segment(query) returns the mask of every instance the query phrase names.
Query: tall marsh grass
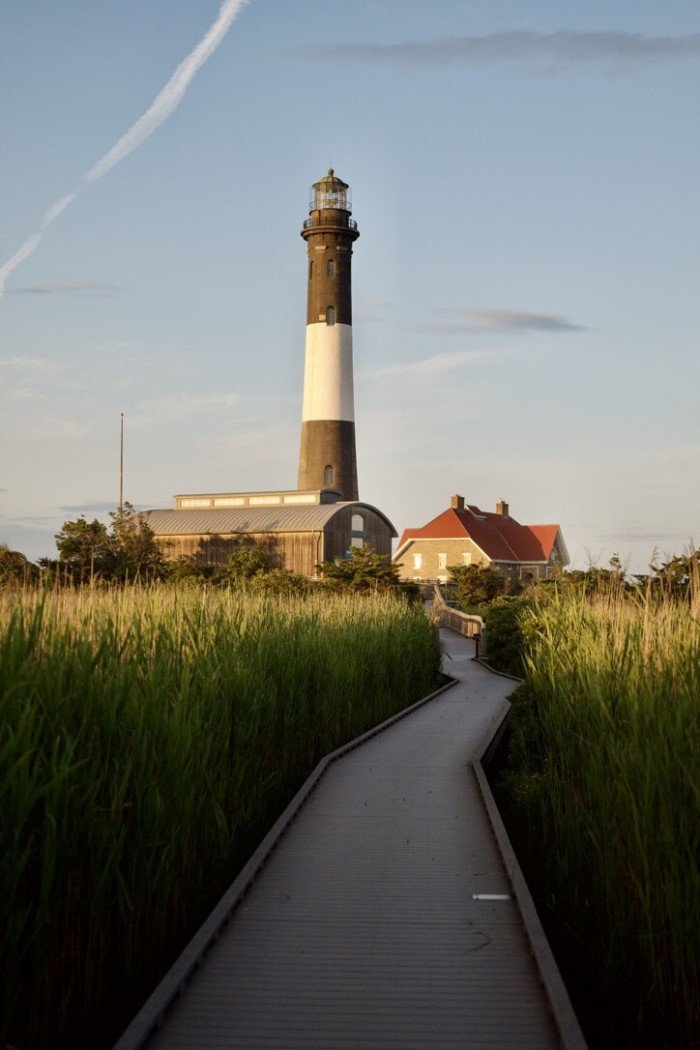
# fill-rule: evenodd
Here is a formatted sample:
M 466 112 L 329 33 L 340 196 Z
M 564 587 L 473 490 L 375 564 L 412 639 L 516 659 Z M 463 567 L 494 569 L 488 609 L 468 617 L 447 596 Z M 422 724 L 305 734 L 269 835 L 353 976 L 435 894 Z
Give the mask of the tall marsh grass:
M 700 812 L 699 808 L 700 704 L 700 603 L 633 598 L 617 593 L 594 600 L 578 594 L 560 598 L 524 615 L 528 677 L 513 709 L 511 767 L 505 783 L 529 832 L 543 868 L 542 883 L 552 905 L 555 923 L 571 927 L 578 964 L 587 965 L 600 1009 L 611 1017 L 623 1018 L 626 1036 L 608 1022 L 597 1030 L 594 1046 L 689 1047 L 698 1024 L 698 960 L 700 956 Z
M 439 679 L 439 653 L 435 634 L 422 612 L 390 598 L 312 598 L 289 601 L 246 597 L 234 593 L 155 589 L 0 595 L 0 955 L 3 977 L 1 1042 L 20 1046 L 109 1045 L 174 950 L 213 904 L 242 861 L 246 835 L 271 820 L 322 755 L 429 692 Z

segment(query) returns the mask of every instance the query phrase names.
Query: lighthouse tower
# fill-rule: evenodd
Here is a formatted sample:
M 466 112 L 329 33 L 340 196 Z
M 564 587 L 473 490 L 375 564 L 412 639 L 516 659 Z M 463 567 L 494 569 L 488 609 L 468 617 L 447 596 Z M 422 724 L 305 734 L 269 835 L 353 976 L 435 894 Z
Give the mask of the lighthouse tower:
M 341 180 L 329 169 L 328 174 L 313 185 L 309 216 L 300 234 L 307 242 L 308 266 L 308 293 L 304 387 L 300 458 L 298 489 L 336 489 L 346 501 L 358 501 L 354 414 L 351 300 L 351 267 L 352 245 L 359 235 L 356 222 L 351 217 L 349 186 Z

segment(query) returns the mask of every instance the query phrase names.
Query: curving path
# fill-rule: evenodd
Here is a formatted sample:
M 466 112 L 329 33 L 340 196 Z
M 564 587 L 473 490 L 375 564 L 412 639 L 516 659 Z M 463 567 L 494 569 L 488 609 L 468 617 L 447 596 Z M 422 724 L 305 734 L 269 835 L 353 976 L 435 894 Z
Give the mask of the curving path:
M 514 900 L 475 900 L 474 895 L 512 893 L 469 761 L 500 715 L 514 684 L 472 661 L 473 642 L 441 629 L 447 671 L 459 683 L 329 767 L 216 942 L 147 1045 L 151 1048 L 265 1048 L 269 1050 L 455 1048 L 544 1048 L 560 1045 Z

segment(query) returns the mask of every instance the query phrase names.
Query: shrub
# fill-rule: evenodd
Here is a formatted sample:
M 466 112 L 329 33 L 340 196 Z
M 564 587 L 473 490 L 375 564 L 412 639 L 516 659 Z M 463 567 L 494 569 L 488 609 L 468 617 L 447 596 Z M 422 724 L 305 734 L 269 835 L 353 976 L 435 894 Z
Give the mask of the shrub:
M 335 562 L 324 562 L 316 567 L 323 575 L 324 584 L 331 590 L 346 592 L 385 593 L 404 594 L 412 600 L 421 592 L 412 582 L 406 585 L 400 579 L 399 566 L 367 544 L 362 548 L 352 548 L 349 557 L 340 559 Z
M 532 598 L 501 597 L 494 600 L 484 611 L 487 650 L 485 654 L 487 660 L 497 670 L 520 677 L 524 675 L 524 655 L 526 643 L 526 637 L 524 629 L 523 614 L 532 608 Z
M 476 565 L 455 565 L 447 567 L 457 591 L 457 598 L 461 608 L 465 611 L 470 611 L 492 601 L 499 596 L 508 593 L 509 585 L 509 578 L 494 568 Z

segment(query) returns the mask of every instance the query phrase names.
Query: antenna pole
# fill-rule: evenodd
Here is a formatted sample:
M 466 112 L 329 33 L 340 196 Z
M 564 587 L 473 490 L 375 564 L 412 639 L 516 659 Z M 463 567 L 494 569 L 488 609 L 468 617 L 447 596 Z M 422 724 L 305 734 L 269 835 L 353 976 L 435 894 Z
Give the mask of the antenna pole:
M 124 414 L 123 411 L 120 415 L 120 465 L 119 488 L 119 503 L 118 508 L 120 515 L 123 511 L 123 478 L 124 456 Z

